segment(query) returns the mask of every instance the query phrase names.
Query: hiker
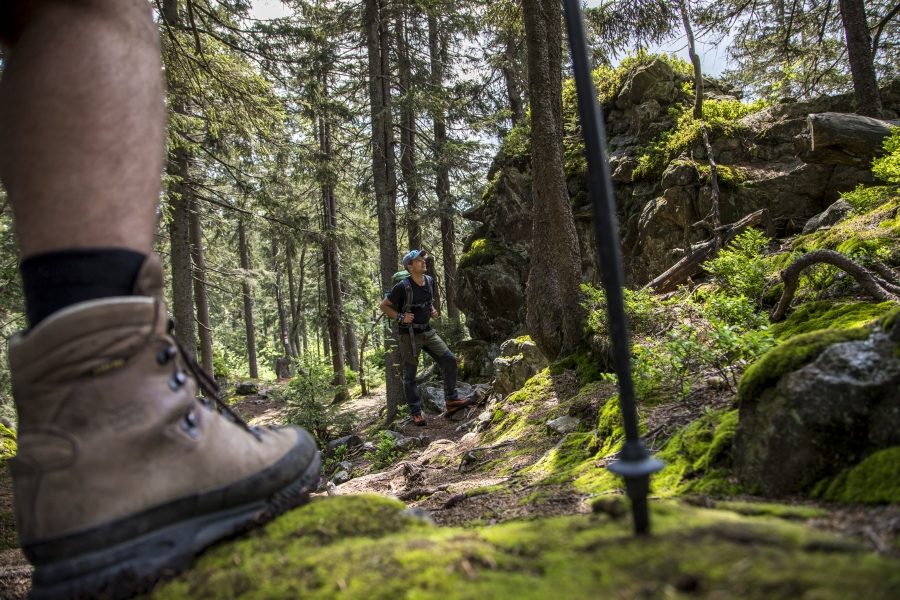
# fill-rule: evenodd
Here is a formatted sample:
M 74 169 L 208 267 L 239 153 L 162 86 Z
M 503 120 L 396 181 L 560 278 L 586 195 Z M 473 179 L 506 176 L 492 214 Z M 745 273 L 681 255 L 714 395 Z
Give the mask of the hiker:
M 423 248 L 408 251 L 401 262 L 409 273 L 408 277 L 395 284 L 381 304 L 380 308 L 388 318 L 397 321 L 404 393 L 415 425 L 426 426 L 427 422 L 422 412 L 422 405 L 415 381 L 420 351 L 424 350 L 439 366 L 443 376 L 445 400 L 448 414 L 452 414 L 472 404 L 472 398 L 460 399 L 456 387 L 457 365 L 455 356 L 429 323 L 431 319 L 440 316 L 434 304 L 434 279 L 427 275 L 426 252 Z
M 174 340 L 162 297 L 163 271 L 153 248 L 165 139 L 165 111 L 158 31 L 147 0 L 4 0 L 0 5 L 0 38 L 6 62 L 0 81 L 0 176 L 11 204 L 17 230 L 28 329 L 9 340 L 13 395 L 18 416 L 18 455 L 10 461 L 15 497 L 15 516 L 23 552 L 33 564 L 33 598 L 124 597 L 151 586 L 160 575 L 184 568 L 195 554 L 211 543 L 267 520 L 305 500 L 318 481 L 320 460 L 314 440 L 301 428 L 250 428 L 215 399 L 214 382 Z M 198 380 L 210 399 L 197 399 Z

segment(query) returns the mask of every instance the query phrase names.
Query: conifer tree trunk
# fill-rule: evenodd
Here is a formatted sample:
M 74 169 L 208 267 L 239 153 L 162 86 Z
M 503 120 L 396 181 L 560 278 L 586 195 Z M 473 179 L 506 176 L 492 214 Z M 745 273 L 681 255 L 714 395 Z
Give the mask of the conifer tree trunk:
M 299 334 L 301 344 L 298 344 L 298 348 L 302 346 L 302 353 L 305 354 L 308 350 L 308 333 L 305 320 L 303 317 L 303 309 L 305 282 L 305 260 L 307 246 L 304 241 L 301 251 L 299 262 L 299 274 L 297 286 L 297 306 L 293 321 L 293 325 L 295 329 L 293 333 L 297 337 Z
M 372 126 L 372 144 L 373 178 L 378 223 L 381 285 L 383 289 L 390 289 L 392 276 L 397 267 L 396 192 L 391 111 L 389 56 L 382 0 L 365 0 L 364 22 L 368 55 L 369 92 Z M 396 416 L 398 405 L 402 398 L 402 390 L 399 371 L 399 354 L 394 336 L 387 336 L 385 342 L 387 412 L 386 423 L 391 424 Z
M 275 292 L 277 308 L 279 327 L 278 332 L 279 336 L 278 341 L 280 347 L 283 352 L 283 356 L 288 357 L 292 356 L 286 317 L 281 269 L 281 266 L 278 253 L 278 246 L 276 241 L 273 237 L 271 250 L 275 279 Z
M 529 96 L 531 107 L 531 158 L 533 178 L 533 228 L 530 271 L 527 286 L 527 328 L 537 345 L 550 360 L 574 351 L 582 338 L 584 311 L 580 304 L 580 255 L 572 211 L 568 196 L 563 168 L 561 70 L 561 3 L 557 0 L 523 0 L 523 7 L 528 63 Z
M 204 251 L 202 240 L 202 230 L 197 203 L 193 200 L 190 209 L 190 223 L 191 253 L 194 265 L 194 273 L 193 278 L 198 330 L 200 343 L 200 363 L 206 372 L 212 374 L 213 368 L 212 334 L 210 324 L 207 288 L 207 274 Z
M 460 323 L 460 313 L 455 301 L 456 295 L 457 266 L 455 251 L 454 205 L 450 194 L 449 169 L 446 153 L 447 136 L 445 115 L 443 107 L 436 107 L 432 113 L 436 175 L 436 192 L 440 214 L 440 218 L 444 280 L 444 312 L 449 320 L 458 327 Z M 441 31 L 437 16 L 430 12 L 428 18 L 430 63 L 431 69 L 431 84 L 434 91 L 443 88 L 443 66 L 446 60 L 447 50 L 446 36 Z
M 346 315 L 343 323 L 345 336 L 345 348 L 346 362 L 351 370 L 358 373 L 360 370 L 360 364 L 359 351 L 355 326 L 352 319 L 346 318 Z M 341 287 L 342 295 L 350 289 L 346 279 L 341 279 L 340 283 Z
M 296 324 L 297 312 L 297 306 L 295 290 L 295 283 L 293 267 L 293 262 L 295 257 L 294 246 L 292 242 L 289 242 L 287 253 L 287 272 L 290 307 L 289 318 L 289 338 L 293 356 L 299 356 L 300 347 Z
M 693 110 L 693 116 L 697 119 L 702 119 L 703 85 L 701 62 L 695 48 L 695 40 L 690 20 L 688 0 L 680 0 L 678 5 L 688 45 L 689 56 L 693 67 L 693 71 L 695 92 L 695 98 Z
M 170 240 L 170 257 L 172 296 L 172 304 L 171 311 L 176 324 L 174 335 L 185 348 L 196 351 L 196 338 L 191 257 L 191 249 L 189 208 L 191 193 L 188 177 L 189 154 L 185 148 L 176 148 L 170 154 L 167 164 L 167 172 L 170 181 L 168 195 L 171 217 L 168 227 Z
M 518 74 L 515 68 L 517 53 L 517 40 L 511 35 L 505 32 L 504 36 L 505 42 L 501 72 L 503 76 L 510 108 L 512 125 L 514 126 L 524 118 L 525 112 L 521 86 Z
M 422 247 L 422 232 L 419 211 L 419 196 L 415 150 L 415 111 L 409 49 L 404 23 L 407 11 L 401 10 L 396 18 L 396 31 L 398 66 L 398 76 L 400 91 L 403 96 L 400 105 L 400 166 L 406 192 L 407 210 L 406 217 L 409 245 L 410 249 Z
M 847 49 L 854 89 L 854 95 L 857 113 L 866 116 L 877 118 L 883 118 L 883 110 L 875 72 L 871 38 L 868 26 L 864 0 L 839 0 L 840 12 L 847 45 Z
M 244 272 L 242 280 L 243 306 L 249 374 L 252 379 L 259 379 L 256 347 L 255 330 L 253 316 L 253 299 L 248 279 L 250 270 L 249 249 L 246 237 L 244 220 L 238 219 L 239 248 L 241 267 Z

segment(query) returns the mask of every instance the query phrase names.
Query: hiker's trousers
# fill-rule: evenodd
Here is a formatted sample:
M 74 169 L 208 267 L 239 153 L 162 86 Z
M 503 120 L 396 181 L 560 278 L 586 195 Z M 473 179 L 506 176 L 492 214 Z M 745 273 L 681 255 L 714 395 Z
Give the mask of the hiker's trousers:
M 427 331 L 415 333 L 415 347 L 413 351 L 409 333 L 399 332 L 399 345 L 401 360 L 402 377 L 405 397 L 412 415 L 421 414 L 421 400 L 416 383 L 416 374 L 421 351 L 426 352 L 437 364 L 441 371 L 444 385 L 444 396 L 447 401 L 457 399 L 458 395 L 456 390 L 457 370 L 457 364 L 456 357 L 433 328 Z

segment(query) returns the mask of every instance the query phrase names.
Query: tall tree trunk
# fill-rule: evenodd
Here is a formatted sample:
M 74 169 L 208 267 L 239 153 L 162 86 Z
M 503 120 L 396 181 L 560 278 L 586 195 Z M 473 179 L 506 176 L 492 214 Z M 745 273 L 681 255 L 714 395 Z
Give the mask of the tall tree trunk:
M 295 255 L 293 242 L 289 242 L 287 250 L 287 271 L 290 309 L 288 322 L 289 328 L 289 340 L 292 351 L 292 356 L 299 356 L 299 339 L 295 322 L 297 310 L 293 264 Z
M 284 298 L 280 259 L 278 253 L 278 244 L 273 237 L 271 251 L 275 277 L 275 292 L 278 316 L 279 327 L 278 331 L 279 335 L 279 345 L 285 357 L 291 357 L 291 348 L 287 323 Z
M 372 144 L 373 178 L 378 223 L 381 285 L 384 290 L 390 288 L 392 276 L 397 266 L 396 205 L 396 193 L 390 100 L 389 55 L 386 50 L 387 32 L 383 25 L 382 0 L 365 0 L 364 23 L 367 37 L 369 89 L 372 127 Z M 385 340 L 387 413 L 386 423 L 391 424 L 396 417 L 398 406 L 403 397 L 399 371 L 399 354 L 394 336 L 388 336 Z
M 360 369 L 359 351 L 355 326 L 353 320 L 347 317 L 346 312 L 344 314 L 343 326 L 345 335 L 345 349 L 346 361 L 351 370 L 358 373 Z M 342 278 L 340 284 L 343 297 L 345 291 L 350 289 L 347 280 Z
M 323 247 L 323 259 L 325 263 L 326 285 L 328 302 L 327 311 L 327 321 L 332 350 L 332 365 L 334 373 L 333 383 L 339 388 L 333 401 L 338 402 L 348 398 L 346 375 L 344 370 L 345 356 L 342 326 L 343 301 L 340 283 L 341 270 L 339 249 L 337 242 L 337 211 L 333 180 L 331 123 L 327 114 L 319 117 L 320 149 L 326 164 L 324 171 L 325 178 L 322 187 L 324 238 Z M 327 76 L 322 74 L 322 87 L 324 96 L 328 97 L 328 83 Z
M 206 372 L 213 374 L 213 357 L 212 336 L 210 324 L 208 295 L 207 290 L 207 272 L 205 262 L 205 255 L 202 238 L 202 230 L 198 206 L 195 199 L 191 202 L 190 219 L 190 232 L 194 270 L 193 277 L 198 329 L 200 344 L 200 362 Z
M 527 328 L 538 346 L 550 360 L 574 351 L 582 338 L 584 311 L 580 304 L 580 256 L 573 215 L 568 197 L 563 170 L 561 76 L 561 4 L 556 0 L 523 0 L 523 8 L 528 61 L 529 96 L 531 105 L 531 155 L 533 179 L 533 229 L 530 272 L 527 287 Z
M 323 355 L 325 361 L 330 361 L 331 350 L 330 343 L 330 339 L 325 322 L 325 311 L 322 305 L 324 295 L 327 294 L 327 288 L 323 287 L 322 275 L 320 270 L 317 280 L 317 312 L 318 318 L 316 322 L 322 324 L 321 328 L 316 328 L 317 336 L 320 338 Z
M 168 193 L 171 216 L 171 220 L 168 225 L 170 240 L 170 253 L 172 296 L 172 314 L 176 324 L 175 336 L 186 349 L 196 352 L 196 330 L 195 326 L 191 253 L 190 222 L 189 208 L 192 194 L 188 179 L 189 154 L 186 148 L 176 148 L 170 153 L 167 164 L 167 172 L 170 181 Z
M 440 214 L 444 280 L 444 311 L 448 319 L 458 328 L 460 323 L 460 313 L 455 301 L 456 295 L 457 267 L 455 251 L 455 230 L 453 201 L 450 194 L 449 167 L 446 152 L 447 136 L 445 115 L 443 106 L 436 105 L 432 113 L 436 177 L 436 192 Z M 437 15 L 430 12 L 428 16 L 430 64 L 431 70 L 431 84 L 434 91 L 442 90 L 444 74 L 443 67 L 447 57 L 447 48 L 446 37 L 441 30 Z
M 872 50 L 872 43 L 867 22 L 864 0 L 839 0 L 840 10 L 847 45 L 848 55 L 854 88 L 854 95 L 857 113 L 866 116 L 877 118 L 883 118 L 883 110 L 877 83 Z
M 406 223 L 410 248 L 422 248 L 422 233 L 419 212 L 419 195 L 415 151 L 415 102 L 413 90 L 409 50 L 404 23 L 407 15 L 405 10 L 400 10 L 396 18 L 396 32 L 399 84 L 401 96 L 400 105 L 400 166 L 406 192 L 407 207 Z
M 293 317 L 293 325 L 295 329 L 292 333 L 295 337 L 299 335 L 302 343 L 302 353 L 305 354 L 308 350 L 308 334 L 305 320 L 303 317 L 303 309 L 305 282 L 305 260 L 307 246 L 304 242 L 301 252 L 299 263 L 299 279 L 297 285 L 297 303 L 296 312 Z
M 516 59 L 518 55 L 517 39 L 508 33 L 503 33 L 503 37 L 505 40 L 502 66 L 501 70 L 506 88 L 511 114 L 512 125 L 514 126 L 524 118 L 524 103 L 522 97 L 522 88 L 519 77 L 519 72 L 516 66 L 518 62 Z
M 253 316 L 253 299 L 250 285 L 248 280 L 250 272 L 249 248 L 246 238 L 244 219 L 239 219 L 238 223 L 239 245 L 240 261 L 243 272 L 242 283 L 244 318 L 246 337 L 246 343 L 248 359 L 249 374 L 251 378 L 255 379 L 259 378 L 256 347 L 255 330 Z
M 687 40 L 689 56 L 693 67 L 693 71 L 695 92 L 695 98 L 693 110 L 693 116 L 697 119 L 702 119 L 703 85 L 701 62 L 695 48 L 695 40 L 691 24 L 689 11 L 688 0 L 680 0 L 679 5 L 679 9 Z

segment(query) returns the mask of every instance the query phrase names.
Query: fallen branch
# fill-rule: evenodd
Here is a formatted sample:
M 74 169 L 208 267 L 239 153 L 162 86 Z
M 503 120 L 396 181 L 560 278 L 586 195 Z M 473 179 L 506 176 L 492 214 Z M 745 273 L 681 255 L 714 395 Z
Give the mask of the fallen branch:
M 815 250 L 804 255 L 797 259 L 781 273 L 781 278 L 784 284 L 784 288 L 781 298 L 771 313 L 770 320 L 776 322 L 783 320 L 798 287 L 800 275 L 803 270 L 815 264 L 824 263 L 835 266 L 852 276 L 868 294 L 878 301 L 900 301 L 900 297 L 882 286 L 873 272 L 840 253 L 830 250 Z
M 647 284 L 644 289 L 650 288 L 657 293 L 664 293 L 674 290 L 677 286 L 699 270 L 702 264 L 708 260 L 714 254 L 717 244 L 716 236 L 714 231 L 714 239 L 703 243 L 663 273 Z M 748 215 L 736 222 L 719 228 L 722 246 L 726 245 L 744 229 L 762 224 L 768 217 L 768 209 L 762 209 Z

